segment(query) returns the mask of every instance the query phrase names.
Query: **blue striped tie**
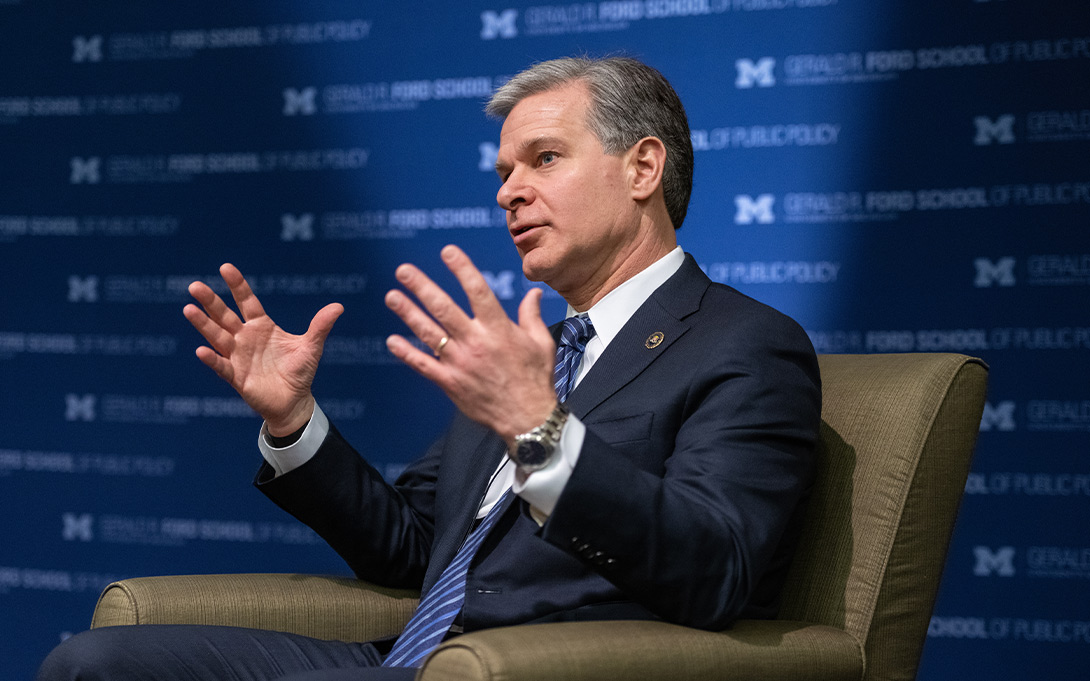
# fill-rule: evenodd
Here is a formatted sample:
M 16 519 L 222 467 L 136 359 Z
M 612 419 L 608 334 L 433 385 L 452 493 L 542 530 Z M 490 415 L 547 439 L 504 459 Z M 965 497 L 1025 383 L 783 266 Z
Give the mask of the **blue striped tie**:
M 565 401 L 574 387 L 582 357 L 588 341 L 596 334 L 589 317 L 575 316 L 564 320 L 561 331 L 554 373 L 554 387 L 561 402 Z
M 514 496 L 508 488 L 474 531 L 470 534 L 449 565 L 444 569 L 435 585 L 431 588 L 421 601 L 408 624 L 383 662 L 383 667 L 417 667 L 430 652 L 444 639 L 464 602 L 469 564 L 485 537 L 510 503 Z
M 446 636 L 464 603 L 469 564 L 486 536 L 512 501 L 514 494 L 508 489 L 468 537 L 451 562 L 443 571 L 435 584 L 422 599 L 410 621 L 383 663 L 383 667 L 418 667 L 423 660 Z M 588 317 L 571 317 L 564 321 L 557 353 L 557 361 L 554 373 L 554 383 L 559 400 L 564 402 L 574 386 L 577 371 L 587 342 L 595 333 Z

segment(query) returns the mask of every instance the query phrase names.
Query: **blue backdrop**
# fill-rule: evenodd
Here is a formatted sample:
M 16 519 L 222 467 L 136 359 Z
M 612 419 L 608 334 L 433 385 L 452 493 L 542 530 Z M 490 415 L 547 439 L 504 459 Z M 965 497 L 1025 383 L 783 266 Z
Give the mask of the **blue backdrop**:
M 449 241 L 463 245 L 512 312 L 527 287 L 494 200 L 497 126 L 480 113 L 490 90 L 533 61 L 577 53 L 627 52 L 661 69 L 674 84 L 689 110 L 697 161 L 693 203 L 679 238 L 711 276 L 790 313 L 806 327 L 819 352 L 954 351 L 980 356 L 992 365 L 990 396 L 919 678 L 930 680 L 1082 678 L 1090 649 L 1090 474 L 1086 463 L 1090 438 L 1090 13 L 1081 1 L 919 0 L 911 4 L 854 0 L 651 0 L 545 5 L 532 2 L 376 3 L 79 2 L 0 0 L 0 415 L 0 671 L 5 679 L 29 678 L 45 653 L 66 636 L 86 628 L 99 590 L 114 578 L 152 574 L 255 571 L 348 572 L 331 550 L 251 489 L 259 421 L 192 353 L 200 339 L 180 315 L 191 279 L 213 282 L 220 262 L 234 262 L 247 274 L 273 317 L 298 333 L 325 302 L 341 301 L 347 310 L 330 339 L 315 388 L 327 413 L 391 477 L 427 444 L 449 417 L 450 406 L 436 389 L 390 359 L 382 339 L 403 328 L 381 303 L 397 263 L 414 261 L 444 281 L 437 251 Z M 544 310 L 550 322 L 564 312 L 555 295 Z

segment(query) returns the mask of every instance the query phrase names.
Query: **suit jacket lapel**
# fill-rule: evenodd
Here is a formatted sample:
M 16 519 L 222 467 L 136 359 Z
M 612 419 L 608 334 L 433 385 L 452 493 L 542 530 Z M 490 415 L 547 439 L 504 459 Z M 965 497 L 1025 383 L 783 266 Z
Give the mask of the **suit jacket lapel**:
M 690 255 L 686 255 L 686 260 L 678 271 L 651 295 L 626 324 L 569 397 L 567 407 L 578 416 L 584 416 L 640 374 L 691 327 L 685 319 L 699 308 L 700 301 L 710 282 Z
M 639 308 L 569 397 L 566 405 L 578 416 L 583 417 L 642 372 L 691 327 L 684 319 L 699 309 L 700 301 L 710 282 L 691 256 L 687 255 L 682 267 Z M 506 446 L 498 436 L 483 427 L 477 427 L 479 437 L 473 445 L 458 449 L 471 457 L 455 462 L 455 468 L 443 468 L 444 488 L 455 493 L 450 502 L 458 505 L 451 517 L 458 519 L 460 526 L 444 533 L 435 548 L 425 582 L 428 589 L 453 557 L 471 528 L 493 472 L 506 451 Z M 561 324 L 552 327 L 554 340 L 558 340 Z M 661 334 L 661 341 L 652 340 L 652 334 Z

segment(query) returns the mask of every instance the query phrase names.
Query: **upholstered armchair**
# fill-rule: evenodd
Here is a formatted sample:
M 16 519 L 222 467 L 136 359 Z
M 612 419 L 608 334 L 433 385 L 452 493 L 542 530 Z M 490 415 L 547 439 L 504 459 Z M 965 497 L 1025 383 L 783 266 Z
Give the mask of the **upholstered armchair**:
M 438 647 L 418 673 L 420 681 L 553 679 L 566 681 L 667 680 L 907 680 L 915 677 L 984 403 L 987 369 L 979 360 L 952 354 L 901 354 L 820 356 L 824 399 L 818 484 L 809 503 L 805 531 L 787 582 L 779 620 L 741 621 L 724 632 L 707 632 L 659 622 L 617 621 L 530 625 L 477 632 L 457 637 Z M 154 623 L 203 623 L 268 628 L 332 639 L 365 641 L 398 633 L 417 604 L 415 593 L 381 588 L 351 579 L 297 575 L 213 575 L 128 579 L 108 586 L 93 616 L 92 627 Z

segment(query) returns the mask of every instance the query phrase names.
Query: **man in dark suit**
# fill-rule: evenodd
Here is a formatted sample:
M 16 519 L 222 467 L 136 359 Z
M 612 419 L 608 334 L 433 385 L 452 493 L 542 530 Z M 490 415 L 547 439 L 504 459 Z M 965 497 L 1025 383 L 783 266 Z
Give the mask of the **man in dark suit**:
M 631 59 L 603 60 L 570 59 L 541 63 L 515 77 L 494 95 L 488 111 L 504 120 L 497 163 L 502 185 L 497 196 L 528 279 L 547 283 L 567 300 L 573 318 L 560 342 L 563 369 L 555 368 L 559 327 L 551 332 L 540 318 L 538 289 L 523 298 L 516 323 L 509 319 L 468 257 L 453 245 L 443 249 L 442 258 L 468 296 L 468 314 L 418 268 L 403 264 L 395 274 L 406 291 L 390 291 L 385 301 L 431 353 L 396 335 L 388 340 L 390 352 L 443 389 L 460 411 L 446 434 L 391 486 L 346 443 L 309 392 L 323 344 L 342 308 L 334 303 L 318 312 L 305 336 L 287 335 L 269 319 L 237 269 L 227 264 L 221 270 L 240 312 L 236 314 L 202 282 L 189 289 L 204 310 L 190 304 L 184 313 L 210 344 L 196 353 L 265 418 L 260 445 L 266 462 L 256 478 L 259 489 L 326 539 L 362 579 L 397 586 L 422 586 L 425 595 L 413 623 L 431 618 L 429 597 L 448 587 L 452 566 L 466 563 L 453 592 L 453 622 L 442 621 L 440 635 L 547 620 L 656 619 L 719 630 L 739 616 L 772 617 L 793 546 L 800 504 L 811 481 L 820 407 L 818 368 L 809 340 L 795 322 L 725 286 L 713 284 L 675 243 L 691 189 L 692 151 L 683 107 L 661 74 Z M 415 648 L 406 633 L 387 660 L 395 670 L 363 669 L 381 663 L 377 649 L 264 632 L 141 628 L 140 643 L 122 633 L 91 633 L 47 660 L 40 679 L 237 678 L 339 679 L 405 671 L 420 664 L 434 643 Z M 74 660 L 91 658 L 100 676 L 73 674 Z M 196 660 L 197 673 L 172 676 L 179 660 Z M 477 523 L 483 528 L 471 553 L 461 548 Z M 148 673 L 153 656 L 167 660 Z

